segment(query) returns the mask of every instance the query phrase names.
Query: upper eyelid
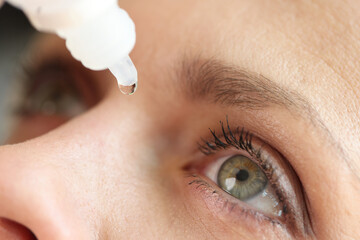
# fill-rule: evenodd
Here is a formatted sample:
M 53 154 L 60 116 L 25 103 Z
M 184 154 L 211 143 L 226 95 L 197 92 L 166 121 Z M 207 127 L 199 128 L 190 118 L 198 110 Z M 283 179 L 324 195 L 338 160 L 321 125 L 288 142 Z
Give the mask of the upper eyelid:
M 309 101 L 308 101 L 297 92 L 282 88 L 274 81 L 259 74 L 248 71 L 214 58 L 207 59 L 199 57 L 184 56 L 181 60 L 179 67 L 176 71 L 179 79 L 181 79 L 180 84 L 185 96 L 192 100 L 205 99 L 218 104 L 234 106 L 244 109 L 255 110 L 262 109 L 271 105 L 277 105 L 290 112 L 292 115 L 305 120 L 318 130 L 318 136 L 324 137 L 337 151 L 341 160 L 345 162 L 347 166 L 357 179 L 360 180 L 360 174 L 354 170 L 357 169 L 353 161 L 349 156 L 349 154 L 338 140 L 334 138 L 332 133 L 323 119 L 321 119 L 319 114 Z

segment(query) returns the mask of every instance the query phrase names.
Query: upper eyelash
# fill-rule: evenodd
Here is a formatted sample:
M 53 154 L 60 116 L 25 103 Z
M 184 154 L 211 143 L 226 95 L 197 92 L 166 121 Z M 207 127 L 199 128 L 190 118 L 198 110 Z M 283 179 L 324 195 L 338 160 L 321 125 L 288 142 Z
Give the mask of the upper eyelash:
M 234 131 L 231 130 L 228 119 L 228 116 L 226 116 L 226 127 L 224 126 L 224 122 L 220 121 L 222 136 L 225 140 L 225 142 L 223 141 L 216 135 L 215 130 L 209 129 L 213 138 L 211 141 L 206 140 L 202 139 L 203 142 L 198 144 L 199 146 L 199 150 L 206 155 L 209 155 L 220 149 L 225 149 L 231 147 L 233 147 L 247 151 L 251 156 L 258 158 L 261 156 L 261 147 L 256 151 L 252 144 L 253 135 L 248 131 L 243 128 L 242 127 L 241 132 L 239 127 Z M 238 139 L 234 136 L 239 135 Z

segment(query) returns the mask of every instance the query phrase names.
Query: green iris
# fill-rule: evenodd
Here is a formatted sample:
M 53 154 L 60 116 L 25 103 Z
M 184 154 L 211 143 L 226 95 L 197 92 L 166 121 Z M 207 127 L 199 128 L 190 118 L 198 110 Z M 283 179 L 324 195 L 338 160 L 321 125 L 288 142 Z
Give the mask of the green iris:
M 250 198 L 256 195 L 264 190 L 268 182 L 267 178 L 264 173 L 253 161 L 246 157 L 241 155 L 235 155 L 226 160 L 222 165 L 219 170 L 217 178 L 218 184 L 222 189 L 230 194 L 235 197 L 241 200 L 245 200 Z

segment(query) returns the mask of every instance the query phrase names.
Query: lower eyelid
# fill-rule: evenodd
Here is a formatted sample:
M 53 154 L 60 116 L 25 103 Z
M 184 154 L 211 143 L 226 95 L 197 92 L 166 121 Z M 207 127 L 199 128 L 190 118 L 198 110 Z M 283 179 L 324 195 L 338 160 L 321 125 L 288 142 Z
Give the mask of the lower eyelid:
M 254 234 L 258 235 L 263 238 L 264 234 L 269 235 L 269 230 L 270 228 L 275 235 L 276 233 L 276 238 L 288 236 L 288 232 L 285 225 L 277 218 L 271 218 L 249 207 L 244 203 L 237 201 L 217 187 L 213 184 L 199 176 L 193 174 L 185 177 L 185 179 L 189 192 L 189 197 L 195 198 L 201 204 L 205 205 L 208 210 L 214 215 L 214 217 L 223 222 L 230 228 L 239 229 L 239 226 L 243 227 L 250 232 L 254 237 Z

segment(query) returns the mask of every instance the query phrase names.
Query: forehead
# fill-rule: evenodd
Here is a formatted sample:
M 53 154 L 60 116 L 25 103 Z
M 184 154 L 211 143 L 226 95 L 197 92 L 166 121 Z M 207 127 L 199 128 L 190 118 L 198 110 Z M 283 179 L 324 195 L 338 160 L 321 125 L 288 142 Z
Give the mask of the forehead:
M 204 57 L 220 59 L 263 74 L 275 81 L 304 92 L 315 87 L 320 91 L 321 96 L 342 97 L 350 91 L 355 94 L 354 88 L 359 89 L 360 61 L 358 59 L 360 51 L 360 30 L 358 22 L 359 14 L 352 9 L 360 9 L 360 4 L 355 0 L 353 5 L 346 4 L 341 1 L 268 1 L 257 0 L 251 1 L 229 0 L 225 2 L 220 0 L 202 1 L 175 1 L 165 0 L 143 1 L 139 0 L 123 4 L 135 19 L 137 28 L 138 40 L 135 52 L 141 52 L 143 59 L 147 54 L 153 61 L 158 57 L 160 61 L 177 59 L 182 54 L 200 54 Z M 330 88 L 338 89 L 334 92 L 329 92 Z M 359 96 L 351 95 L 352 99 Z M 146 59 L 148 63 L 154 62 Z
M 216 0 L 207 1 L 195 0 L 183 0 L 179 1 L 163 0 L 139 1 L 120 1 L 120 5 L 127 10 L 134 19 L 137 30 L 137 44 L 133 52 L 134 61 L 144 70 L 146 81 L 166 81 L 165 85 L 172 83 L 167 74 L 185 55 L 195 57 L 201 55 L 202 58 L 218 59 L 264 76 L 276 82 L 284 88 L 297 92 L 309 101 L 336 139 L 344 143 L 344 147 L 354 159 L 360 155 L 359 144 L 360 122 L 359 118 L 360 100 L 360 60 L 360 44 L 359 13 L 354 10 L 360 8 L 360 1 L 352 1 L 345 3 L 341 1 L 268 1 L 257 0 L 251 1 L 230 0 L 226 1 Z

